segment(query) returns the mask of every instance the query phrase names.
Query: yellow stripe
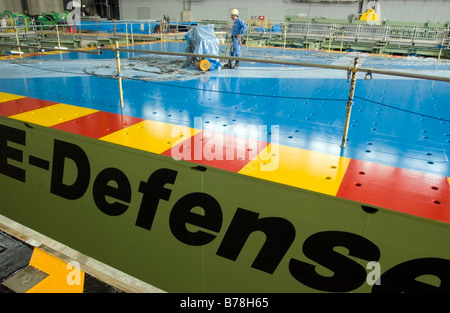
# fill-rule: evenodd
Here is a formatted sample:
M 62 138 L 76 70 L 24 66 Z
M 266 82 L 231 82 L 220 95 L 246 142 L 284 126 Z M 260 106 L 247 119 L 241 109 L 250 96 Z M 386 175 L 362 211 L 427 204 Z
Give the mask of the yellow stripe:
M 90 114 L 97 112 L 98 110 L 91 109 L 70 105 L 60 103 L 31 111 L 10 116 L 10 117 L 15 119 L 40 125 L 49 127 L 60 123 L 84 116 Z
M 75 268 L 61 260 L 35 247 L 29 265 L 30 265 L 48 274 L 46 278 L 28 290 L 27 293 L 83 293 L 84 285 L 84 272 Z
M 335 196 L 336 196 L 344 175 L 350 162 L 349 158 L 331 155 L 324 153 L 284 146 L 271 144 L 266 147 L 256 158 L 251 161 L 243 168 L 238 173 L 295 187 Z
M 0 92 L 0 103 L 14 100 L 24 98 L 26 97 L 22 96 L 6 93 Z
M 60 51 L 62 52 L 56 51 L 49 51 L 51 52 L 46 52 L 26 53 L 22 54 L 22 58 L 31 57 L 33 57 L 37 55 L 52 55 L 61 53 L 63 54 L 68 53 L 70 52 L 64 51 Z M 11 55 L 5 56 L 0 57 L 0 61 L 1 60 L 20 59 L 21 58 L 19 54 L 15 54 Z
M 99 139 L 109 142 L 129 147 L 154 153 L 160 154 L 201 131 L 187 127 L 160 122 L 146 120 L 131 126 L 125 129 L 103 137 Z

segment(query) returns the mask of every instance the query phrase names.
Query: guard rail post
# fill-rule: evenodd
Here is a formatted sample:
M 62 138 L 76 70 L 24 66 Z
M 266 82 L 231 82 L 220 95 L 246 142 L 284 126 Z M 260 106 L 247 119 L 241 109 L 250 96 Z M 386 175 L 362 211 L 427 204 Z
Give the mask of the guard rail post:
M 115 45 L 116 49 L 116 57 L 117 71 L 117 75 L 119 87 L 120 106 L 120 108 L 123 108 L 123 101 L 124 103 L 123 97 L 122 78 L 121 69 L 120 54 L 119 47 L 119 43 L 116 39 Z
M 344 127 L 344 130 L 342 139 L 341 148 L 344 148 L 346 145 L 351 114 L 354 96 L 356 81 L 357 76 L 358 58 L 355 58 L 353 67 L 349 67 L 348 72 L 348 80 L 351 73 L 351 81 L 349 95 L 347 102 L 346 109 L 347 109 Z
M 18 32 L 19 34 L 18 26 L 16 26 L 14 27 L 15 33 L 16 43 L 18 47 L 18 49 L 19 57 L 22 58 L 22 52 L 20 46 L 19 37 Z

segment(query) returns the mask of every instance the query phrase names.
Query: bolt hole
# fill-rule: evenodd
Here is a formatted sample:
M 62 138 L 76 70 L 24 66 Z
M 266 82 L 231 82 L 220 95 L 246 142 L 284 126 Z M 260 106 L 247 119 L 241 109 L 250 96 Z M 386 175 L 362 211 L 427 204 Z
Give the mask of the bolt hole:
M 361 187 L 363 185 L 360 183 L 355 183 L 354 185 L 357 187 Z
M 433 203 L 436 204 L 440 204 L 442 203 L 438 200 L 433 200 Z

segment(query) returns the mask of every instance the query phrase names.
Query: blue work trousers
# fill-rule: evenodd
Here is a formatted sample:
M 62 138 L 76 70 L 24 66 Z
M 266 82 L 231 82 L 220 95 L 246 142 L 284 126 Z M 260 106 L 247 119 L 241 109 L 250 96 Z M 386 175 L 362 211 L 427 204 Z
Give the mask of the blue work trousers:
M 232 37 L 233 47 L 231 52 L 231 56 L 240 57 L 241 55 L 241 38 L 237 37 Z

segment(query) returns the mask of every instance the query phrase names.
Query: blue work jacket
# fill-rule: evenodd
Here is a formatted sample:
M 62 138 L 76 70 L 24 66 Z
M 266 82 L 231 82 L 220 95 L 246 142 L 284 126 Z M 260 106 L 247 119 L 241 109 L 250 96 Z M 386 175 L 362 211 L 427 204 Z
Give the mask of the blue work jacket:
M 247 26 L 243 20 L 242 20 L 238 17 L 234 22 L 233 26 L 232 27 L 232 35 L 234 38 L 237 34 L 244 35 L 247 30 Z

